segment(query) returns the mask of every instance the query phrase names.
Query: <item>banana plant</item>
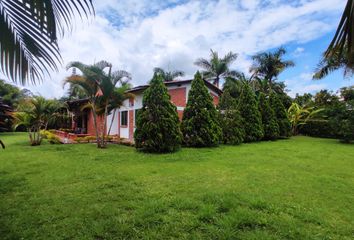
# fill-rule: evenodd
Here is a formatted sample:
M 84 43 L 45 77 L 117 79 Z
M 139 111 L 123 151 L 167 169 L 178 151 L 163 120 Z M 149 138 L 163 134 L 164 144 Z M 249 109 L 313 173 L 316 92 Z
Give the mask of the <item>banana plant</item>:
M 313 119 L 320 112 L 324 110 L 322 109 L 314 109 L 314 107 L 310 107 L 300 106 L 298 103 L 294 102 L 291 105 L 288 110 L 288 115 L 290 122 L 292 126 L 292 131 L 293 135 L 297 135 L 299 127 L 306 124 L 309 120 Z

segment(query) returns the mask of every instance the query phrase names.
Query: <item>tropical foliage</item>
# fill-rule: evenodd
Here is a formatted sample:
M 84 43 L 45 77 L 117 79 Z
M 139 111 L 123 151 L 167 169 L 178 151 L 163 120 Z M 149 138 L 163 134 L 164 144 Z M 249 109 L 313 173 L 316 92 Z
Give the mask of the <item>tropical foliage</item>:
M 211 50 L 210 57 L 209 61 L 208 59 L 200 58 L 195 61 L 195 64 L 203 69 L 202 73 L 204 78 L 210 79 L 213 80 L 214 84 L 218 87 L 221 78 L 233 77 L 238 76 L 239 72 L 232 70 L 230 70 L 230 65 L 236 60 L 238 55 L 236 53 L 230 52 L 226 54 L 223 58 L 220 58 L 217 52 Z
M 182 129 L 184 145 L 192 147 L 204 147 L 217 146 L 221 140 L 221 136 L 222 132 L 218 120 L 218 114 L 214 105 L 213 100 L 202 78 L 201 74 L 197 72 L 194 77 L 189 94 L 187 105 L 184 111 L 181 128 Z
M 150 87 L 144 92 L 143 103 L 143 107 L 139 112 L 136 124 L 136 130 L 134 136 L 136 148 L 144 151 L 160 153 L 173 152 L 179 149 L 181 145 L 182 137 L 176 106 L 171 103 L 166 86 L 164 85 L 162 76 L 155 73 L 153 78 L 150 83 Z
M 300 126 L 305 124 L 310 120 L 314 118 L 319 112 L 323 111 L 323 109 L 316 109 L 313 107 L 305 107 L 301 106 L 295 102 L 290 106 L 288 110 L 288 114 L 289 118 L 292 128 L 292 133 L 293 135 L 297 135 Z
M 253 77 L 257 77 L 261 79 L 265 79 L 270 83 L 276 80 L 280 73 L 284 71 L 286 68 L 294 66 L 294 62 L 292 61 L 287 60 L 283 60 L 284 55 L 286 54 L 286 50 L 284 48 L 280 48 L 273 52 L 264 52 L 257 54 L 252 57 L 253 61 L 253 65 L 251 66 L 250 71 L 253 75 Z
M 31 145 L 36 146 L 41 144 L 43 136 L 40 132 L 43 129 L 47 129 L 48 123 L 54 120 L 57 116 L 56 106 L 54 105 L 52 101 L 47 100 L 42 97 L 37 96 L 23 102 L 19 106 L 17 110 L 13 115 L 14 119 L 14 127 L 15 129 L 20 126 L 24 126 L 27 130 Z
M 354 64 L 354 40 L 353 36 L 354 16 L 354 0 L 348 0 L 341 19 L 336 32 L 330 44 L 324 54 L 317 71 L 313 78 L 318 79 L 323 78 L 331 72 L 340 68 L 344 68 L 344 75 L 349 76 L 353 74 Z
M 57 41 L 59 35 L 63 35 L 67 30 L 71 31 L 75 16 L 86 17 L 94 13 L 94 11 L 91 0 L 70 1 L 52 0 L 43 0 L 45 1 L 31 0 L 26 1 L 18 0 L 0 0 L 0 30 L 1 34 L 0 43 L 0 66 L 1 71 L 14 81 L 24 84 L 27 82 L 35 83 L 39 80 L 43 80 L 44 75 L 52 70 L 57 70 L 58 63 L 62 63 Z
M 186 74 L 184 72 L 179 70 L 171 71 L 167 71 L 161 68 L 157 68 L 159 67 L 155 68 L 154 69 L 154 73 L 161 76 L 162 77 L 164 81 L 169 82 L 176 80 L 178 77 L 182 77 Z
M 124 101 L 125 97 L 121 91 L 116 91 L 116 85 L 119 83 L 125 86 L 131 78 L 130 74 L 128 72 L 121 70 L 112 72 L 112 64 L 105 61 L 100 61 L 90 66 L 80 62 L 73 62 L 69 64 L 67 68 L 76 68 L 82 72 L 82 74 L 71 75 L 65 79 L 65 84 L 71 84 L 71 86 L 76 86 L 83 89 L 88 99 L 88 104 L 83 108 L 91 108 L 93 115 L 94 125 L 97 142 L 97 147 L 102 148 L 106 147 L 105 135 L 105 131 L 107 128 L 107 123 L 106 119 L 111 110 L 115 108 Z M 103 119 L 101 122 L 101 126 L 98 126 L 98 119 L 99 115 Z M 120 99 L 120 101 L 114 101 Z M 108 72 L 105 71 L 107 68 Z

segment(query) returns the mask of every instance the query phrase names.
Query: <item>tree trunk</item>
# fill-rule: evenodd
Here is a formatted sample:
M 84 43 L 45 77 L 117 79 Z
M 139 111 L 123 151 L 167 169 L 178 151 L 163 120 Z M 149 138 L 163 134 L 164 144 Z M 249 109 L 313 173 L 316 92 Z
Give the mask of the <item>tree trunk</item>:
M 3 149 L 5 149 L 5 147 L 4 143 L 0 140 L 0 144 Z
M 105 133 L 107 122 L 106 120 L 107 116 L 108 108 L 108 104 L 106 101 L 105 105 L 105 109 L 103 121 L 104 121 L 103 125 L 102 134 L 102 147 L 105 147 L 106 146 L 105 137 Z
M 96 136 L 97 147 L 100 148 L 101 148 L 101 144 L 100 142 L 98 129 L 97 124 L 97 117 L 95 105 L 93 102 L 92 106 L 92 110 L 94 121 L 94 125 Z
M 113 114 L 110 125 L 109 130 L 107 134 L 109 137 L 111 130 L 112 126 L 114 121 L 116 112 L 116 108 L 115 107 Z

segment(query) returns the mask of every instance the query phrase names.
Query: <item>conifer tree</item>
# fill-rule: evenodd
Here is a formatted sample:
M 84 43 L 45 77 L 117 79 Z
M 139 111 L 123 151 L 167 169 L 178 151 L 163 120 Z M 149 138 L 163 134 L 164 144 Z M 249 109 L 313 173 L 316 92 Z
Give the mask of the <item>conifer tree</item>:
M 291 124 L 288 118 L 286 109 L 285 108 L 279 96 L 275 93 L 274 93 L 270 95 L 270 104 L 272 109 L 274 110 L 277 121 L 279 128 L 279 136 L 284 138 L 292 136 L 291 135 Z
M 226 89 L 220 99 L 219 106 L 220 122 L 222 130 L 222 140 L 224 144 L 228 144 L 237 145 L 242 143 L 244 137 L 243 120 L 237 108 L 237 104 L 236 99 L 231 96 L 229 90 Z
M 221 129 L 219 125 L 218 118 L 218 114 L 216 109 L 213 103 L 213 100 L 199 72 L 197 72 L 194 77 L 188 99 L 187 105 L 184 111 L 182 123 L 181 127 L 183 135 L 183 140 L 185 145 L 193 147 L 203 147 L 214 146 L 218 145 L 221 137 Z
M 244 142 L 249 142 L 260 141 L 263 137 L 264 133 L 263 131 L 261 115 L 259 111 L 257 102 L 255 94 L 249 85 L 245 83 L 243 87 L 242 93 L 240 97 L 240 103 L 239 101 L 240 111 L 241 115 L 244 121 L 244 132 L 245 130 Z
M 266 140 L 276 140 L 279 136 L 279 125 L 278 125 L 274 110 L 271 108 L 270 104 L 269 99 L 264 93 L 260 93 L 259 98 L 259 110 L 261 114 L 262 118 L 262 122 L 264 133 L 263 139 Z
M 136 148 L 149 152 L 155 152 L 160 153 L 177 151 L 180 147 L 182 138 L 176 106 L 171 103 L 169 94 L 161 76 L 154 74 L 154 76 L 150 83 L 150 87 L 145 90 L 143 98 L 143 106 L 138 115 L 135 134 L 134 135 Z

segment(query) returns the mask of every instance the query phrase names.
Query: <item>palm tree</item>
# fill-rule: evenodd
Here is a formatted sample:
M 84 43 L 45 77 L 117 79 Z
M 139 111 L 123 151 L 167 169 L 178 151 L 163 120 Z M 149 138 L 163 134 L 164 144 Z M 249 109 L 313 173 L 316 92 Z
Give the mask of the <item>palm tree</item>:
M 0 68 L 2 72 L 14 81 L 23 84 L 30 82 L 34 83 L 38 80 L 43 80 L 44 74 L 52 70 L 58 70 L 57 64 L 62 62 L 57 41 L 59 35 L 64 35 L 65 32 L 72 29 L 72 23 L 77 13 L 82 18 L 94 14 L 92 0 L 69 1 L 55 0 L 44 0 L 40 1 L 36 0 L 0 0 L 0 30 L 1 34 L 0 41 Z
M 254 89 L 253 83 L 252 80 L 243 73 L 239 73 L 234 77 L 227 77 L 225 78 L 225 82 L 223 86 L 223 91 L 227 90 L 230 94 L 232 97 L 237 98 L 242 95 L 241 94 L 245 84 L 249 85 Z
M 45 129 L 48 123 L 53 116 L 56 111 L 52 111 L 52 102 L 45 99 L 45 98 L 37 96 L 26 101 L 19 106 L 18 111 L 13 114 L 14 118 L 14 127 L 15 129 L 20 126 L 25 126 L 28 132 L 29 137 L 31 145 L 34 146 L 40 145 L 42 140 L 42 136 L 40 132 L 41 129 Z
M 213 80 L 213 84 L 219 87 L 219 83 L 221 78 L 234 77 L 240 74 L 236 71 L 234 71 L 229 69 L 230 65 L 236 60 L 238 55 L 234 53 L 230 52 L 223 57 L 224 58 L 219 58 L 218 53 L 214 51 L 211 48 L 210 60 L 202 58 L 197 59 L 194 64 L 200 67 L 205 70 L 202 73 L 204 78 L 209 78 Z
M 348 0 L 336 32 L 329 46 L 325 52 L 320 64 L 321 65 L 324 63 L 328 63 L 330 64 L 324 64 L 332 67 L 327 69 L 332 72 L 333 67 L 336 69 L 343 67 L 345 67 L 347 73 L 349 68 L 351 73 L 354 68 L 354 37 L 353 33 L 354 17 L 354 0 Z M 314 77 L 318 79 L 323 77 L 329 73 L 327 71 L 325 75 L 318 74 L 318 75 Z
M 84 90 L 89 101 L 85 107 L 89 107 L 92 111 L 97 142 L 97 147 L 101 148 L 105 148 L 105 139 L 106 119 L 109 112 L 110 104 L 115 94 L 115 88 L 118 83 L 126 84 L 131 78 L 130 74 L 123 70 L 112 72 L 112 64 L 105 61 L 101 61 L 92 65 L 87 65 L 80 62 L 73 62 L 69 64 L 67 68 L 78 68 L 82 73 L 82 75 L 72 75 L 64 80 L 64 84 L 71 83 L 69 84 L 78 86 Z M 104 117 L 103 126 L 100 126 L 101 130 L 101 138 L 100 136 L 99 129 L 97 125 L 98 114 Z M 108 67 L 108 73 L 104 72 Z
M 186 74 L 182 71 L 177 70 L 173 71 L 165 71 L 164 69 L 157 67 L 158 68 L 154 68 L 154 72 L 161 76 L 164 80 L 166 82 L 174 81 L 175 79 L 179 77 L 182 77 Z
M 295 66 L 293 61 L 285 60 L 282 59 L 285 54 L 286 54 L 286 50 L 284 48 L 280 48 L 273 52 L 265 52 L 259 53 L 255 55 L 252 57 L 253 61 L 253 65 L 251 66 L 250 71 L 251 72 L 253 77 L 257 77 L 261 79 L 265 79 L 270 83 L 276 80 L 280 73 L 284 71 L 286 68 Z
M 317 80 L 321 79 L 325 77 L 330 73 L 339 69 L 344 69 L 344 77 L 349 77 L 353 75 L 354 71 L 354 69 L 350 62 L 348 58 L 348 55 L 342 54 L 339 46 L 335 47 L 332 47 L 331 52 L 331 53 L 327 55 L 327 52 L 325 52 L 321 61 L 318 65 L 314 75 L 313 74 L 313 79 Z M 343 47 L 346 49 L 347 47 L 348 46 Z

